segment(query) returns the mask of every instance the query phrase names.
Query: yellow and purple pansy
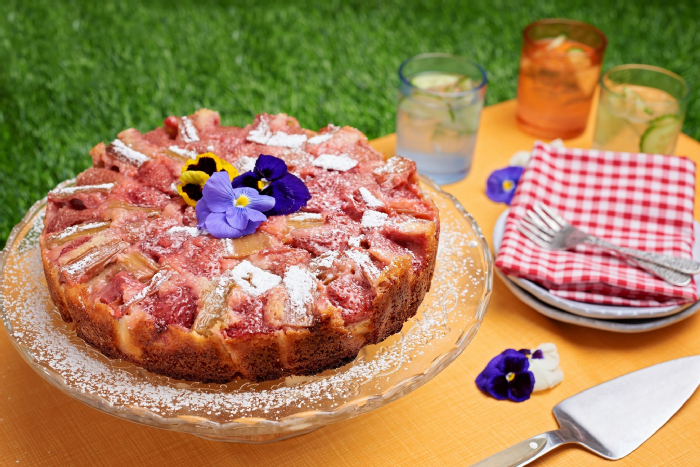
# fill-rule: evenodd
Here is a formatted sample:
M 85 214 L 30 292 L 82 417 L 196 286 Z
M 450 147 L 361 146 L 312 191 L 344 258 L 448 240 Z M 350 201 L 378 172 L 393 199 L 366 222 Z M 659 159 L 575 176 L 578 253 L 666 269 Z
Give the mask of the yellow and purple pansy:
M 230 182 L 238 176 L 238 172 L 234 166 L 210 152 L 196 156 L 198 158 L 188 160 L 182 168 L 177 190 L 187 204 L 194 207 L 203 196 L 202 191 L 205 184 L 214 173 L 221 172 L 226 172 Z

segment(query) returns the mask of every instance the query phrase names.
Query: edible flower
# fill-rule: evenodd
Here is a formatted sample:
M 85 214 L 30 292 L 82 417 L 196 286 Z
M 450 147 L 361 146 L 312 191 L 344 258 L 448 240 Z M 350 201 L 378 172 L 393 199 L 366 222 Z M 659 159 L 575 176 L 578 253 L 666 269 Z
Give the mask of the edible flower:
M 489 395 L 499 400 L 509 399 L 518 403 L 528 399 L 532 392 L 550 389 L 563 381 L 563 373 L 559 366 L 560 358 L 555 343 L 543 343 L 533 350 L 527 349 L 514 350 L 509 348 L 493 359 L 489 363 L 476 379 L 476 384 L 479 389 Z
M 508 349 L 492 359 L 476 379 L 476 385 L 482 391 L 498 400 L 504 400 L 508 399 L 515 402 L 521 402 L 529 399 L 535 384 L 535 377 L 529 369 L 529 359 L 525 354 L 513 349 Z
M 236 177 L 232 182 L 233 188 L 244 187 L 254 188 L 262 194 L 274 198 L 275 202 L 274 208 L 267 213 L 268 216 L 289 214 L 299 211 L 311 198 L 310 192 L 302 180 L 289 172 L 286 163 L 281 159 L 273 156 L 261 154 L 256 161 L 255 168 Z
M 253 233 L 261 223 L 268 218 L 263 212 L 268 212 L 275 206 L 275 198 L 260 194 L 256 189 L 245 187 L 233 188 L 229 175 L 225 172 L 215 172 L 208 178 L 202 190 L 202 197 L 196 205 L 196 210 L 199 228 L 205 229 L 213 236 L 217 238 L 236 238 Z
M 559 366 L 560 359 L 556 345 L 552 343 L 542 343 L 531 353 L 527 353 L 530 360 L 529 370 L 532 372 L 535 378 L 535 385 L 533 391 L 539 391 L 551 388 L 557 385 L 563 381 L 563 373 Z
M 214 173 L 221 172 L 227 172 L 230 182 L 238 175 L 238 171 L 228 162 L 216 156 L 216 155 L 210 152 L 198 155 L 196 159 L 189 159 L 181 169 L 181 174 L 179 178 L 180 182 L 177 186 L 177 191 L 189 206 L 196 206 L 198 201 L 202 198 L 202 190 L 207 181 Z
M 486 184 L 486 196 L 493 201 L 503 203 L 510 205 L 515 193 L 515 190 L 525 168 L 518 166 L 510 166 L 505 168 L 496 170 L 488 177 Z

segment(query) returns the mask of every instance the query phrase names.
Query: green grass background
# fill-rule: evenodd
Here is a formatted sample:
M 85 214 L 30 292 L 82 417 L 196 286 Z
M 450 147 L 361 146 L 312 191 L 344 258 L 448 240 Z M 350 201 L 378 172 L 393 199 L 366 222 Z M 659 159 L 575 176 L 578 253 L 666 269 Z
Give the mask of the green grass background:
M 423 52 L 440 51 L 465 55 L 485 66 L 489 74 L 488 105 L 515 97 L 521 29 L 532 20 L 549 17 L 566 17 L 590 22 L 604 31 L 610 40 L 603 68 L 623 63 L 650 63 L 674 70 L 696 86 L 700 69 L 700 35 L 697 30 L 700 1 L 622 1 L 598 3 L 590 1 L 402 1 L 368 2 L 314 1 L 306 2 L 140 1 L 130 0 L 4 0 L 0 2 L 0 246 L 4 246 L 7 236 L 29 207 L 57 183 L 71 177 L 91 164 L 86 152 L 99 141 L 112 139 L 123 128 L 132 127 L 145 131 L 161 124 L 164 116 L 187 114 L 203 106 L 219 110 L 224 124 L 245 125 L 258 112 L 286 112 L 298 118 L 304 127 L 318 128 L 330 122 L 355 126 L 372 138 L 394 132 L 398 64 L 407 57 Z M 695 92 L 683 131 L 700 139 L 700 109 Z

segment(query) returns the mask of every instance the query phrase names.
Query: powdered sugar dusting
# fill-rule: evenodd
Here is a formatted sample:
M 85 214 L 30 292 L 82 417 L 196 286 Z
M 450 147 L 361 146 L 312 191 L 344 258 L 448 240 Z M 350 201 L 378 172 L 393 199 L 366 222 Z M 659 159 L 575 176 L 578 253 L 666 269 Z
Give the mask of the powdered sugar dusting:
M 272 146 L 277 146 L 295 149 L 301 148 L 301 147 L 307 139 L 307 136 L 303 134 L 289 134 L 280 131 L 275 133 L 271 136 L 266 144 Z
M 173 146 L 169 146 L 168 150 L 178 155 L 192 159 L 197 157 L 198 153 L 195 151 L 190 150 L 176 146 L 172 145 Z
M 323 154 L 313 160 L 312 165 L 318 167 L 328 170 L 347 171 L 358 165 L 358 162 L 347 155 L 344 154 L 340 155 Z
M 365 238 L 365 234 L 361 234 L 361 235 L 354 237 L 349 238 L 348 241 L 348 245 L 358 248 L 360 247 L 361 243 Z
M 231 276 L 236 284 L 245 292 L 251 295 L 256 296 L 263 294 L 280 283 L 283 280 L 278 276 L 255 266 L 245 259 L 235 267 L 231 272 Z
M 374 169 L 374 172 L 378 174 L 384 174 L 399 173 L 400 171 L 399 165 L 403 159 L 401 156 L 394 156 L 389 158 L 386 164 Z
M 381 272 L 374 264 L 371 260 L 370 256 L 366 251 L 354 249 L 355 250 L 348 250 L 344 253 L 359 267 L 370 282 L 374 281 L 380 274 Z
M 377 198 L 365 187 L 359 187 L 359 191 L 363 199 L 367 206 L 371 208 L 375 208 L 384 206 L 384 204 Z
M 332 267 L 334 261 L 339 257 L 339 252 L 331 250 L 326 252 L 314 259 L 310 263 L 310 267 L 315 269 L 320 268 L 324 268 L 326 269 Z
M 369 210 L 364 212 L 361 222 L 362 227 L 367 228 L 377 228 L 381 227 L 385 224 L 388 219 L 388 214 L 376 211 Z
M 183 116 L 181 122 L 182 120 L 182 129 L 181 133 L 183 140 L 187 143 L 198 142 L 200 139 L 196 129 L 191 120 L 187 116 Z
M 324 134 L 320 134 L 313 137 L 308 140 L 308 144 L 316 145 L 321 144 L 333 138 L 333 134 L 331 133 L 328 133 Z
M 298 221 L 296 222 L 315 220 L 319 221 L 323 220 L 323 215 L 318 213 L 298 212 L 300 213 L 295 213 L 288 216 L 288 220 L 293 221 Z
M 241 156 L 234 164 L 234 165 L 241 174 L 250 171 L 254 170 L 258 157 Z
M 299 149 L 306 141 L 308 137 L 304 134 L 294 134 L 290 135 L 285 132 L 280 131 L 272 133 L 266 120 L 262 118 L 257 128 L 250 131 L 246 139 L 249 141 L 265 145 L 273 146 L 286 147 L 292 149 Z
M 194 237 L 207 233 L 206 231 L 202 230 L 197 227 L 179 226 L 174 226 L 167 230 L 165 234 L 171 235 L 181 233 Z
M 149 160 L 149 157 L 144 154 L 134 150 L 126 145 L 120 139 L 115 139 L 111 145 L 113 153 L 117 159 L 120 159 L 121 161 L 138 167 Z
M 283 281 L 288 293 L 289 306 L 285 311 L 285 324 L 293 326 L 302 326 L 306 327 L 313 325 L 313 317 L 310 306 L 313 302 L 313 297 L 312 293 L 316 285 L 316 281 L 313 275 L 306 269 L 300 266 L 296 265 L 289 268 L 285 273 Z
M 83 193 L 96 192 L 107 192 L 111 191 L 115 184 L 113 183 L 103 183 L 105 184 L 89 185 L 75 186 L 59 188 L 53 190 L 48 194 L 58 197 L 65 196 Z

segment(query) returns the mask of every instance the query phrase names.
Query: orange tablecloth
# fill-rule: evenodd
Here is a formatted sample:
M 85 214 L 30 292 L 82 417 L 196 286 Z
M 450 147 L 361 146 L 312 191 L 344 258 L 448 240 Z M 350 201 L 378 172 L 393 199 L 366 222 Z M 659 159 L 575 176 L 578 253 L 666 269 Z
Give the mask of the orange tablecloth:
M 425 386 L 383 408 L 297 438 L 266 445 L 245 445 L 214 442 L 187 435 L 142 426 L 106 415 L 67 397 L 37 376 L 13 349 L 6 334 L 0 331 L 0 465 L 61 466 L 135 465 L 190 466 L 276 465 L 297 466 L 371 465 L 376 466 L 420 465 L 468 465 L 521 440 L 558 427 L 550 411 L 557 402 L 584 389 L 617 376 L 661 361 L 700 353 L 700 317 L 695 316 L 672 327 L 644 334 L 624 335 L 576 327 L 547 319 L 518 301 L 496 277 L 491 303 L 485 321 L 473 342 L 455 362 Z M 534 139 L 516 129 L 514 100 L 484 109 L 472 173 L 464 181 L 447 187 L 475 217 L 490 242 L 493 224 L 505 207 L 488 201 L 482 189 L 491 170 L 505 165 L 514 151 L 531 147 Z M 565 378 L 562 384 L 521 404 L 496 401 L 480 394 L 472 381 L 488 360 L 507 347 L 533 347 L 543 342 L 554 342 L 559 346 Z M 614 466 L 698 465 L 700 430 L 700 396 L 699 392 L 657 433 L 641 447 Z M 613 465 L 581 448 L 563 446 L 532 465 Z M 676 151 L 700 162 L 700 144 L 682 134 Z M 380 150 L 393 155 L 395 139 L 393 134 L 372 143 Z M 565 143 L 572 146 L 589 147 L 591 139 L 590 129 L 583 137 Z

